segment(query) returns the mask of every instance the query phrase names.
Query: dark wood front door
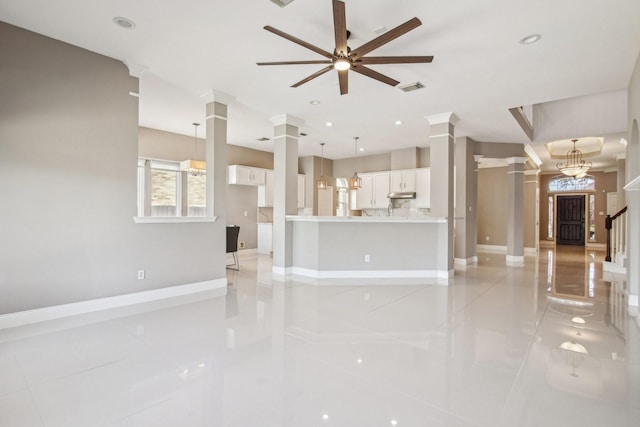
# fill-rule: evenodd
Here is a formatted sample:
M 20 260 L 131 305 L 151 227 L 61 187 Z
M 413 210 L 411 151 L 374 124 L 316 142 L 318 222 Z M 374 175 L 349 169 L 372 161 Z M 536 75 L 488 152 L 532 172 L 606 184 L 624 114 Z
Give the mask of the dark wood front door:
M 585 195 L 577 196 L 557 196 L 557 231 L 556 244 L 577 245 L 584 246 L 585 242 Z

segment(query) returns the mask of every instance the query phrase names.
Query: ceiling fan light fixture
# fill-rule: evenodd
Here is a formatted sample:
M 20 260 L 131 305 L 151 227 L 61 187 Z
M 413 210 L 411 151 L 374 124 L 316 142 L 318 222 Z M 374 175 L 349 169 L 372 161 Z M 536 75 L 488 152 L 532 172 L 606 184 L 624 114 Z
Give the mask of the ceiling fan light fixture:
M 351 64 L 350 61 L 345 58 L 338 58 L 333 64 L 333 65 L 335 69 L 340 71 L 347 70 L 351 68 Z

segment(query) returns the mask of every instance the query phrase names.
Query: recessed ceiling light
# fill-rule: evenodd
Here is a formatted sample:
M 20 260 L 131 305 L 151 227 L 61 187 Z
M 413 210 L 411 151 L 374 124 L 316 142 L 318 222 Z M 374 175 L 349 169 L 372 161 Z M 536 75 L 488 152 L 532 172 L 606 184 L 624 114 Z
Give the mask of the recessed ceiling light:
M 327 414 L 323 414 L 322 417 L 323 420 L 327 420 L 329 419 L 329 415 Z
M 395 123 L 397 125 L 401 125 L 403 122 L 400 120 L 396 120 Z
M 359 151 L 362 151 L 360 152 L 364 151 L 364 148 L 360 147 L 362 148 L 359 148 Z
M 309 102 L 312 105 L 319 105 L 320 103 L 320 101 L 318 100 L 313 100 Z
M 331 122 L 326 122 L 326 126 L 329 127 L 333 126 L 333 123 Z
M 541 39 L 541 35 L 539 34 L 532 34 L 520 39 L 519 43 L 521 44 L 528 45 L 535 43 Z
M 131 30 L 135 28 L 136 24 L 131 20 L 127 18 L 121 17 L 113 17 L 113 22 L 118 26 L 124 29 Z

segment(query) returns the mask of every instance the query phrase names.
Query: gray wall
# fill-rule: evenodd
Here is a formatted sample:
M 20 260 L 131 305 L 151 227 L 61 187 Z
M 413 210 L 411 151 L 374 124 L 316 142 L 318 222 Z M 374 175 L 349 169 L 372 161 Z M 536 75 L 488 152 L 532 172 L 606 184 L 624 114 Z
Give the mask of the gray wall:
M 628 138 L 626 171 L 628 182 L 640 175 L 640 131 L 639 127 L 640 121 L 640 56 L 636 62 L 629 86 L 628 93 L 628 109 L 629 113 L 628 122 Z M 640 257 L 640 214 L 640 191 L 629 191 L 626 195 L 626 202 L 630 213 L 628 216 L 628 260 L 636 260 L 636 262 L 628 262 L 628 267 L 627 282 L 629 285 L 629 293 L 634 296 L 637 304 L 637 299 L 640 292 L 640 265 L 637 261 Z
M 507 167 L 498 167 L 496 168 L 483 168 L 478 170 L 478 244 L 505 246 L 507 245 Z M 486 240 L 486 236 L 489 236 L 489 241 Z
M 138 99 L 128 94 L 138 90 L 138 80 L 129 76 L 127 69 L 121 62 L 0 22 L 0 189 L 0 199 L 6 203 L 0 211 L 3 244 L 0 249 L 0 314 L 215 279 L 225 279 L 225 225 L 218 223 L 160 224 L 135 224 L 138 144 Z M 146 280 L 137 280 L 138 269 L 146 269 Z

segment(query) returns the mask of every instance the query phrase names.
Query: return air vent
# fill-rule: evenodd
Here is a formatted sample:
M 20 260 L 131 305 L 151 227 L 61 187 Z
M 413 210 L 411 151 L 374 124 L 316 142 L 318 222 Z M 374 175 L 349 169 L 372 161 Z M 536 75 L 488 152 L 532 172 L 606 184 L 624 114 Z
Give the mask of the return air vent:
M 425 85 L 419 82 L 415 82 L 407 85 L 402 86 L 398 86 L 402 91 L 407 92 L 415 91 L 416 90 L 425 88 Z
M 281 8 L 286 6 L 294 0 L 272 0 L 270 1 L 277 5 L 281 7 Z
M 268 141 L 271 139 L 266 137 L 260 137 L 262 138 L 257 138 L 257 141 L 264 142 Z

